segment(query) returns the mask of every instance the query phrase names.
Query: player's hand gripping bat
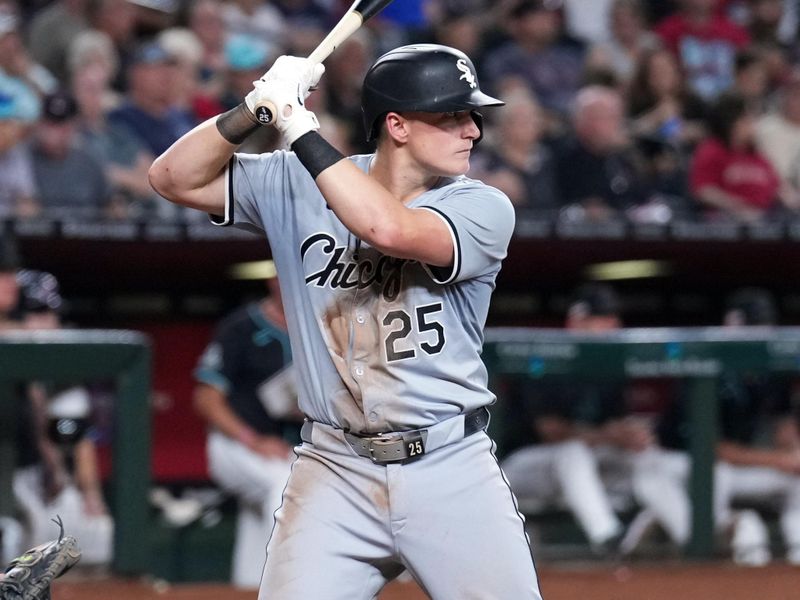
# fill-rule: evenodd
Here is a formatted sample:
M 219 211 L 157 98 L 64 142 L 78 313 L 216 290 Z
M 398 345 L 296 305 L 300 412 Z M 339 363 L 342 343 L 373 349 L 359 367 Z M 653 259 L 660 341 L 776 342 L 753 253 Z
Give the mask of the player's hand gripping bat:
M 308 57 L 312 62 L 321 63 L 342 43 L 368 20 L 388 5 L 393 0 L 356 0 L 353 4 L 324 39 Z M 268 125 L 273 122 L 276 111 L 276 107 L 270 101 L 263 101 L 256 105 L 255 115 L 260 123 Z

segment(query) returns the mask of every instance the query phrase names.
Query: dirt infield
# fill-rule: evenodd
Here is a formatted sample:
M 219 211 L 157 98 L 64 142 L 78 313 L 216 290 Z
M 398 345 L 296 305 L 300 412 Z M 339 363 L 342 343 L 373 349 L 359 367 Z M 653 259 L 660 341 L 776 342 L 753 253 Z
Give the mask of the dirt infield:
M 599 566 L 547 567 L 539 569 L 544 600 L 795 600 L 800 597 L 800 568 L 779 564 L 757 569 L 737 568 L 728 563 L 708 564 L 671 564 L 660 566 L 605 567 Z M 80 581 L 67 575 L 69 579 L 57 582 L 53 591 L 53 600 L 251 600 L 257 596 L 252 592 L 235 591 L 224 585 L 189 585 L 171 586 L 142 581 L 102 580 Z M 380 595 L 380 600 L 427 600 L 427 596 L 414 585 L 393 583 Z

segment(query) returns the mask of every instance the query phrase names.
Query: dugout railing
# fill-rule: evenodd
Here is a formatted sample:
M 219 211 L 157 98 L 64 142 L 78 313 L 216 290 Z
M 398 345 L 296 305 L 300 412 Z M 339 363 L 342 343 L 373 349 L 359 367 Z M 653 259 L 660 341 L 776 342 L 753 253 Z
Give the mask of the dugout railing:
M 675 329 L 669 328 L 629 329 L 599 334 L 589 334 L 550 329 L 506 328 L 486 329 L 484 356 L 492 379 L 508 375 L 538 378 L 565 377 L 595 379 L 645 379 L 664 378 L 685 380 L 689 403 L 690 451 L 692 466 L 689 489 L 692 500 L 693 528 L 686 555 L 695 558 L 711 557 L 715 550 L 712 511 L 714 446 L 716 441 L 718 406 L 716 392 L 717 380 L 722 371 L 800 373 L 800 327 L 752 328 L 741 330 L 713 327 Z M 503 422 L 493 424 L 502 429 Z
M 110 478 L 111 511 L 115 520 L 114 557 L 113 568 L 117 573 L 143 573 L 149 565 L 148 512 L 147 494 L 150 483 L 150 418 L 151 352 L 149 340 L 143 334 L 131 331 L 103 330 L 62 330 L 58 331 L 17 331 L 0 333 L 0 515 L 10 514 L 14 505 L 11 481 L 15 464 L 15 435 L 20 398 L 15 388 L 22 383 L 32 381 L 63 383 L 89 382 L 94 380 L 113 381 L 115 385 L 112 458 L 113 466 Z
M 721 328 L 675 329 L 631 329 L 599 335 L 582 334 L 550 329 L 487 328 L 483 354 L 493 379 L 506 374 L 539 378 L 556 377 L 619 378 L 679 378 L 687 381 L 690 403 L 692 471 L 690 490 L 693 501 L 693 532 L 687 555 L 698 558 L 712 556 L 714 549 L 712 510 L 712 474 L 717 412 L 715 382 L 723 369 L 784 373 L 800 372 L 800 328 L 778 328 L 735 331 Z M 0 514 L 9 514 L 14 499 L 9 486 L 15 461 L 14 437 L 18 399 L 12 388 L 20 382 L 35 380 L 66 382 L 113 380 L 116 385 L 111 491 L 112 511 L 116 521 L 114 570 L 119 573 L 146 573 L 149 563 L 147 491 L 150 484 L 150 418 L 151 352 L 147 337 L 131 331 L 0 332 Z

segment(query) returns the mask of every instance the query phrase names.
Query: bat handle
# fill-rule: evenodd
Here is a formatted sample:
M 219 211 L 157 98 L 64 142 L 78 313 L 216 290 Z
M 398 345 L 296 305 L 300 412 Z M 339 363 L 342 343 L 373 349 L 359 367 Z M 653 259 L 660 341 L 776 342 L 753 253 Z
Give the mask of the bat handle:
M 363 24 L 364 19 L 359 12 L 351 11 L 344 15 L 340 21 L 308 57 L 313 63 L 321 63 L 345 40 Z M 272 102 L 264 101 L 257 103 L 254 114 L 261 125 L 272 125 L 277 115 L 276 108 Z
M 267 100 L 265 100 L 256 104 L 255 113 L 256 118 L 261 125 L 269 125 L 273 124 L 277 113 L 277 109 L 273 103 Z

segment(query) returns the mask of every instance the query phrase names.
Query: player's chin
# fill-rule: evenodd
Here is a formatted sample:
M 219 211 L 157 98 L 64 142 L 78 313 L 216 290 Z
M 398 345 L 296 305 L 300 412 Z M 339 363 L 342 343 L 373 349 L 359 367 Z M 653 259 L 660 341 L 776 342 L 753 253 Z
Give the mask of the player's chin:
M 454 177 L 466 174 L 470 168 L 470 151 L 457 152 L 443 169 L 441 175 L 445 176 Z

